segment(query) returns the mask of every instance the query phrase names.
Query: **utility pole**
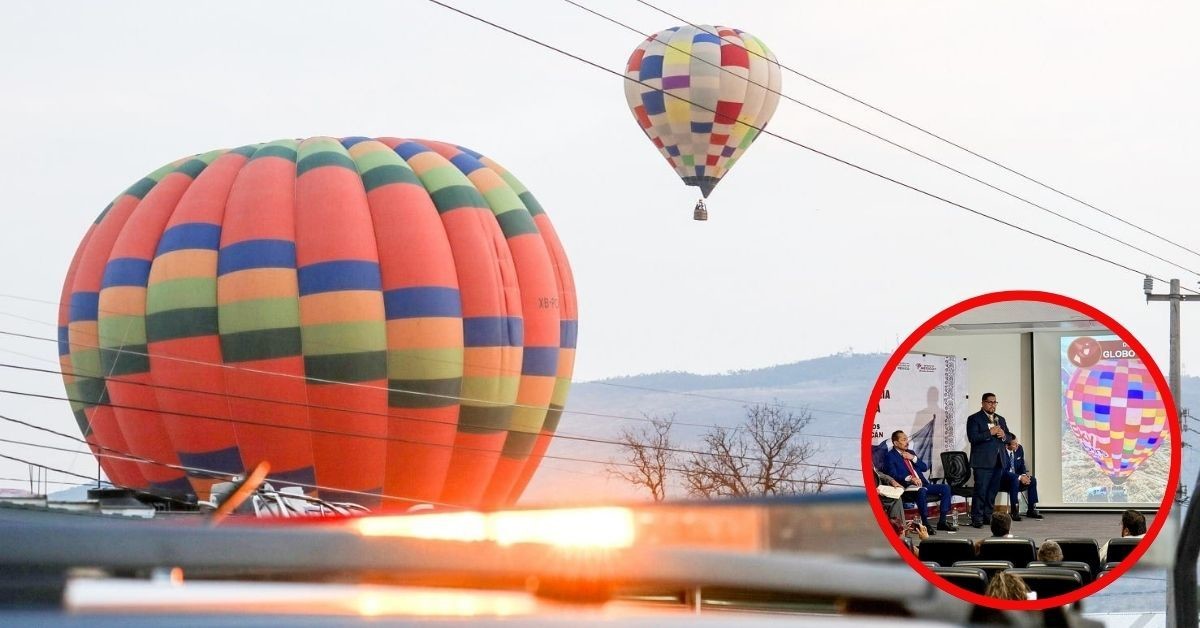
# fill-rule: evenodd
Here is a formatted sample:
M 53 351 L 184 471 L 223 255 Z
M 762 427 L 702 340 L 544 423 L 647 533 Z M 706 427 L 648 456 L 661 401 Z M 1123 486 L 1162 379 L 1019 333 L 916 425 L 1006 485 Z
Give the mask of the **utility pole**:
M 1195 505 L 1191 503 L 1179 531 L 1179 536 L 1174 565 L 1167 581 L 1167 625 L 1172 628 L 1197 628 L 1200 621 L 1200 612 L 1197 607 L 1197 561 L 1200 557 L 1200 517 Z M 1154 278 L 1145 276 L 1144 289 L 1147 301 L 1168 301 L 1170 305 L 1170 366 L 1168 381 L 1171 394 L 1175 404 L 1176 416 L 1182 416 L 1180 409 L 1181 381 L 1180 321 L 1180 304 L 1184 301 L 1197 299 L 1200 295 L 1182 295 L 1180 289 L 1180 279 L 1170 279 L 1170 291 L 1166 294 L 1153 294 Z M 1176 507 L 1172 512 L 1172 518 L 1178 519 L 1186 493 L 1182 481 L 1176 495 Z M 1172 461 L 1179 464 L 1183 461 Z

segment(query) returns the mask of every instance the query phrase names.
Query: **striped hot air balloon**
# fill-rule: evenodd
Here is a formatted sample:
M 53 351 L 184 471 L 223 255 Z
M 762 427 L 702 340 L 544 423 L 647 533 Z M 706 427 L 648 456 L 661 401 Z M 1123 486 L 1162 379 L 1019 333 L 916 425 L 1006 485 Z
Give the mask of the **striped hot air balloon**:
M 262 461 L 270 462 L 273 483 L 305 486 L 323 497 L 386 509 L 404 509 L 419 501 L 471 507 L 511 505 L 520 495 L 550 443 L 569 389 L 576 335 L 576 301 L 569 263 L 545 211 L 516 178 L 490 159 L 460 146 L 423 140 L 318 137 L 209 152 L 168 164 L 137 182 L 108 206 L 86 233 L 67 274 L 60 310 L 60 353 L 66 386 L 79 426 L 113 483 L 176 495 L 206 497 L 216 474 L 240 473 Z
M 686 185 L 699 187 L 705 199 L 764 128 L 776 109 L 781 89 L 781 70 L 773 54 L 761 40 L 741 30 L 722 26 L 682 26 L 667 29 L 648 38 L 634 50 L 626 66 L 625 92 L 628 104 L 637 122 Z

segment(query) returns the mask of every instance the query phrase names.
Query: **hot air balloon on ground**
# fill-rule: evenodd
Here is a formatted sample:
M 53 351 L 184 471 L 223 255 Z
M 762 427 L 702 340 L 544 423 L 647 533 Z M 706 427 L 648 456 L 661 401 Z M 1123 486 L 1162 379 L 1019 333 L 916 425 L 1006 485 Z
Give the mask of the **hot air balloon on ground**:
M 316 488 L 321 497 L 401 511 L 419 502 L 471 507 L 508 505 L 518 498 L 545 453 L 563 408 L 572 372 L 576 331 L 574 286 L 567 258 L 543 208 L 515 177 L 487 157 L 456 145 L 422 140 L 317 137 L 210 152 L 171 163 L 139 180 L 108 206 L 86 233 L 66 276 L 60 310 L 60 353 L 66 386 L 78 424 L 113 483 L 172 495 L 205 497 L 215 479 L 269 461 L 273 483 Z
M 637 122 L 686 185 L 699 187 L 705 199 L 761 132 L 775 111 L 781 90 L 781 72 L 775 57 L 762 41 L 743 31 L 721 26 L 683 26 L 668 29 L 651 36 L 635 49 L 626 66 L 625 94 L 630 108 Z M 696 206 L 696 220 L 706 219 L 707 213 L 702 199 Z
M 1091 366 L 1076 369 L 1065 388 L 1064 401 L 1070 428 L 1083 449 L 1115 485 L 1121 485 L 1156 451 L 1168 434 L 1166 406 L 1151 375 L 1140 360 L 1134 359 L 1100 360 Z

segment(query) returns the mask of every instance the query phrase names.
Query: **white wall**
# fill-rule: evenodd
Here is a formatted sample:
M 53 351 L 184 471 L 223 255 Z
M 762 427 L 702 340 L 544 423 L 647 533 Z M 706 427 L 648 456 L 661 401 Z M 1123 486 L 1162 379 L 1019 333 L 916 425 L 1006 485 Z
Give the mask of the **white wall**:
M 967 358 L 968 385 L 969 396 L 968 413 L 979 411 L 982 394 L 988 392 L 995 393 L 999 402 L 998 413 L 1005 418 L 1010 429 L 1023 439 L 1032 438 L 1033 399 L 1031 381 L 1031 358 L 1028 334 L 1021 333 L 938 336 L 927 336 L 916 344 L 914 351 L 963 357 Z
M 968 415 L 978 411 L 983 393 L 995 393 L 999 402 L 997 413 L 1004 417 L 1010 429 L 1026 442 L 1032 437 L 1033 399 L 1031 377 L 1032 355 L 1028 333 L 1006 333 L 1001 334 L 968 334 L 948 336 L 926 336 L 914 346 L 913 351 L 956 356 L 966 359 L 968 378 Z M 1002 492 L 998 495 L 998 503 L 1007 504 L 1007 495 Z M 1027 458 L 1032 468 L 1036 464 L 1027 446 Z

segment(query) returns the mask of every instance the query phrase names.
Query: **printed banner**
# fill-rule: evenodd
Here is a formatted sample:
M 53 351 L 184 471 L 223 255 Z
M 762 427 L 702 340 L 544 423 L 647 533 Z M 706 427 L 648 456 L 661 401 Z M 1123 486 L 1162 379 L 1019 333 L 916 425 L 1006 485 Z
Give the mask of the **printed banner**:
M 878 404 L 872 445 L 889 438 L 895 430 L 904 430 L 912 438 L 910 446 L 931 468 L 930 477 L 943 477 L 940 455 L 943 451 L 965 451 L 967 443 L 965 425 L 967 405 L 967 361 L 959 357 L 916 353 L 909 353 L 897 366 L 891 376 Z

